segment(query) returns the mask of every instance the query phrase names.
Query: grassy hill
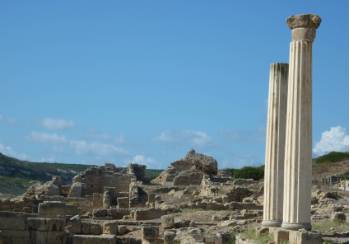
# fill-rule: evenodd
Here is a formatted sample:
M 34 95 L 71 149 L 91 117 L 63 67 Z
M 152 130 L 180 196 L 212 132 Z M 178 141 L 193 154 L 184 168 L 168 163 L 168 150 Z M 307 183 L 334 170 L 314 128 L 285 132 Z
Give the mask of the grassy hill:
M 349 157 L 349 152 L 331 152 L 324 155 L 313 159 L 313 173 L 314 177 L 323 177 L 327 175 L 342 174 L 346 175 L 349 169 L 348 163 Z M 248 166 L 237 169 L 233 168 L 225 169 L 225 171 L 229 171 L 235 178 L 239 178 L 252 179 L 258 180 L 264 178 L 264 165 L 254 167 Z
M 44 182 L 50 180 L 53 176 L 57 175 L 62 177 L 63 181 L 66 183 L 70 182 L 73 177 L 78 173 L 82 171 L 91 166 L 92 165 L 72 164 L 58 163 L 32 162 L 20 160 L 5 155 L 0 152 L 0 193 L 3 195 L 15 195 L 23 193 L 27 188 L 27 187 L 36 182 Z
M 0 196 L 16 195 L 21 194 L 31 185 L 37 182 L 44 182 L 50 180 L 54 176 L 61 176 L 65 183 L 70 183 L 73 177 L 80 172 L 95 165 L 74 164 L 58 163 L 37 162 L 33 162 L 25 161 L 10 157 L 0 153 Z M 162 170 L 150 169 L 146 169 L 146 175 L 150 180 L 158 176 Z

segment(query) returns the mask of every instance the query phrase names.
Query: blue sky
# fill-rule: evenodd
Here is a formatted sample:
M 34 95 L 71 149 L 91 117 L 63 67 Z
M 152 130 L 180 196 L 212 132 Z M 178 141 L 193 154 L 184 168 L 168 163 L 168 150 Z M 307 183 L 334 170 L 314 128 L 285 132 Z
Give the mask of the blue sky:
M 321 154 L 331 150 L 348 150 L 348 36 L 348 0 L 256 1 L 85 1 L 0 1 L 1 88 L 0 105 L 0 152 L 29 160 L 100 164 L 109 160 L 121 166 L 132 160 L 156 168 L 166 168 L 170 162 L 182 157 L 191 148 L 214 156 L 222 167 L 236 167 L 261 164 L 264 160 L 269 66 L 271 62 L 288 62 L 290 33 L 285 20 L 289 15 L 301 13 L 317 13 L 323 18 L 314 43 L 313 68 L 313 132 L 314 154 Z

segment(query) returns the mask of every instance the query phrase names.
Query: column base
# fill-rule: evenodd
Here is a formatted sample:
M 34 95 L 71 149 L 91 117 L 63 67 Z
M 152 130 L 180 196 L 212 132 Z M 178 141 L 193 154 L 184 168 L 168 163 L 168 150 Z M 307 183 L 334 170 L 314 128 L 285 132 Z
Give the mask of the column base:
M 312 229 L 312 227 L 310 223 L 287 223 L 283 222 L 281 227 L 288 230 L 297 230 L 301 229 L 310 230 Z
M 277 220 L 263 220 L 261 224 L 262 226 L 267 227 L 280 227 L 282 222 L 283 221 Z

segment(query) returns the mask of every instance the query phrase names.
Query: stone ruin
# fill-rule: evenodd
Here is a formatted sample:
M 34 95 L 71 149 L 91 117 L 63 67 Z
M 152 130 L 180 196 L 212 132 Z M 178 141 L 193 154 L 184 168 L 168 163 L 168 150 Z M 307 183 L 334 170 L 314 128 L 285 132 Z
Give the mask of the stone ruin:
M 239 234 L 253 226 L 258 226 L 256 235 L 273 234 L 273 240 L 269 243 L 318 243 L 343 239 L 348 243 L 348 233 L 317 233 L 309 231 L 311 220 L 330 219 L 345 222 L 348 218 L 348 199 L 346 195 L 314 188 L 311 194 L 311 156 L 310 151 L 311 125 L 311 98 L 311 45 L 320 20 L 315 14 L 289 17 L 288 24 L 292 30 L 291 57 L 291 64 L 271 64 L 270 80 L 265 173 L 264 182 L 250 179 L 235 179 L 229 174 L 218 170 L 218 163 L 213 157 L 198 153 L 191 149 L 184 158 L 174 162 L 156 178 L 151 181 L 146 177 L 146 165 L 130 164 L 127 169 L 117 167 L 112 164 L 87 169 L 74 177 L 71 184 L 64 184 L 58 176 L 45 183 L 32 185 L 22 196 L 0 201 L 0 244 L 45 244 L 135 244 L 139 243 L 160 244 L 187 244 L 198 243 L 218 244 L 241 243 L 257 243 L 243 238 Z M 292 92 L 288 90 L 288 84 L 293 87 Z M 301 100 L 304 106 L 299 106 Z
M 178 160 L 172 163 L 171 164 L 168 169 L 163 172 L 155 179 L 152 182 L 157 184 L 177 186 L 178 185 L 200 185 L 202 180 L 203 176 L 208 176 L 217 175 L 218 171 L 217 161 L 212 157 L 197 153 L 193 150 L 190 150 L 183 159 Z

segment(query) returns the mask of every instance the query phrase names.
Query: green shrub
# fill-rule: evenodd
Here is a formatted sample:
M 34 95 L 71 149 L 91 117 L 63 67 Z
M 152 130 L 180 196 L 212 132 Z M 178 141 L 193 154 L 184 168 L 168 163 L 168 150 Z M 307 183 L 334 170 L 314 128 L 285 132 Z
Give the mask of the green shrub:
M 263 178 L 264 176 L 264 165 L 260 166 L 254 167 L 251 166 L 243 167 L 240 169 L 225 169 L 230 172 L 234 178 L 249 179 L 259 180 Z

